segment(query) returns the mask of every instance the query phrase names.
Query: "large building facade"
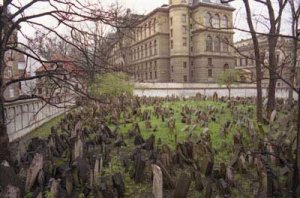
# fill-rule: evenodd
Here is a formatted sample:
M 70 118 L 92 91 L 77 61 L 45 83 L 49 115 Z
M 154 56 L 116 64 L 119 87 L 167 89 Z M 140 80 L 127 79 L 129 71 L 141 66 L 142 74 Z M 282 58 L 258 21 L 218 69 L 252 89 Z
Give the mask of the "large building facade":
M 283 37 L 279 37 L 276 48 L 276 53 L 277 67 L 276 71 L 279 76 L 285 80 L 284 81 L 278 77 L 276 86 L 279 88 L 286 88 L 290 87 L 284 82 L 286 81 L 292 84 L 296 87 L 300 87 L 300 64 L 299 60 L 300 56 L 300 49 L 298 49 L 297 56 L 295 71 L 293 71 L 295 77 L 291 83 L 291 73 L 293 65 L 293 53 L 292 55 L 293 47 L 293 39 Z M 255 63 L 254 48 L 252 39 L 245 39 L 235 43 L 236 55 L 235 65 L 235 69 L 240 70 L 242 75 L 243 74 L 250 76 L 248 79 L 251 82 L 255 82 L 256 78 L 256 68 Z M 258 40 L 259 46 L 262 62 L 262 86 L 267 87 L 269 83 L 269 72 L 268 68 L 269 62 L 268 48 L 269 48 L 267 37 L 262 35 L 258 36 Z
M 116 42 L 109 56 L 109 63 L 121 70 L 129 71 L 132 75 L 135 81 L 142 82 L 176 82 L 180 83 L 189 82 L 189 83 L 198 82 L 204 83 L 211 82 L 216 82 L 218 77 L 225 69 L 234 68 L 235 55 L 233 50 L 229 46 L 233 41 L 232 18 L 233 8 L 216 0 L 170 0 L 168 5 L 164 5 L 156 9 L 136 22 L 132 31 L 127 31 L 131 36 L 127 37 L 126 41 Z

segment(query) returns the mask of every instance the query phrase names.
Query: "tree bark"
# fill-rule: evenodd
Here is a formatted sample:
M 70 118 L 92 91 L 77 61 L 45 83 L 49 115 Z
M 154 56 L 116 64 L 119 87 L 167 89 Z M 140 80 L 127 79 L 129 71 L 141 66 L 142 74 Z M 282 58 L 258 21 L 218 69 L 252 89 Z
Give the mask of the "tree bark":
M 3 91 L 4 83 L 4 70 L 5 66 L 4 62 L 5 46 L 5 41 L 7 36 L 5 32 L 6 28 L 7 30 L 7 26 L 5 23 L 5 18 L 7 14 L 7 5 L 11 2 L 8 0 L 4 0 L 3 3 L 3 10 L 0 16 L 0 163 L 4 160 L 10 162 L 10 154 L 8 144 L 9 146 L 9 141 L 5 119 L 4 98 L 4 89 Z
M 252 19 L 252 15 L 250 7 L 248 0 L 243 0 L 244 2 L 245 7 L 247 16 L 247 20 L 249 28 L 250 29 L 254 47 L 255 58 L 256 70 L 256 81 L 257 91 L 256 112 L 257 122 L 263 123 L 262 109 L 263 110 L 262 91 L 262 87 L 261 83 L 262 75 L 261 62 L 260 53 L 259 44 L 256 33 L 254 27 Z
M 295 75 L 297 63 L 298 42 L 298 38 L 299 36 L 298 31 L 299 13 L 299 9 L 300 11 L 299 5 L 297 5 L 295 7 L 295 2 L 292 0 L 289 1 L 291 11 L 292 19 L 292 33 L 293 39 L 292 48 L 293 46 L 292 55 L 291 68 L 290 70 L 289 83 L 294 86 L 295 84 L 295 79 L 296 75 Z M 288 103 L 291 108 L 293 101 L 293 92 L 294 92 L 292 87 L 289 88 L 288 99 Z
M 9 144 L 9 139 L 7 133 L 7 129 L 5 121 L 5 116 L 4 101 L 4 97 L 3 83 L 4 59 L 4 54 L 3 50 L 0 49 L 0 163 L 4 160 L 5 160 L 9 162 L 10 160 L 10 154 L 8 146 Z
M 268 48 L 269 56 L 269 76 L 268 97 L 267 110 L 268 118 L 270 117 L 272 112 L 275 108 L 276 104 L 275 94 L 276 90 L 277 76 L 277 64 L 278 66 L 276 55 L 276 48 L 279 36 L 277 35 L 280 33 L 281 25 L 281 20 L 283 11 L 287 3 L 287 1 L 278 1 L 278 10 L 277 17 L 275 17 L 275 12 L 274 8 L 273 1 L 269 0 L 266 0 L 265 4 L 268 10 L 268 15 L 269 19 L 270 27 L 269 33 L 267 37 L 268 38 L 269 50 Z
M 275 96 L 277 79 L 277 75 L 276 70 L 277 66 L 276 53 L 276 46 L 277 42 L 273 36 L 269 36 L 268 38 L 269 42 L 269 74 L 270 78 L 268 88 L 268 94 L 267 113 L 269 118 L 272 112 L 275 108 Z
M 299 185 L 300 177 L 300 171 L 299 173 L 300 167 L 300 87 L 298 90 L 298 117 L 297 128 L 298 128 L 297 132 L 297 136 L 296 153 L 296 158 L 294 167 L 293 184 L 292 186 L 293 196 L 295 198 L 297 197 L 297 189 Z

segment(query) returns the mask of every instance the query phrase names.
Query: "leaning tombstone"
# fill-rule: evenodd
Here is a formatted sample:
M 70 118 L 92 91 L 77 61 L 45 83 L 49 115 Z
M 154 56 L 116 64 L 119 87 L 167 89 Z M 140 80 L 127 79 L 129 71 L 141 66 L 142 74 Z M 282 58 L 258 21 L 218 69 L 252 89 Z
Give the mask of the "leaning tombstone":
M 36 153 L 32 162 L 28 170 L 26 179 L 25 188 L 26 191 L 30 191 L 35 182 L 39 172 L 43 167 L 44 159 L 43 155 Z
M 80 139 L 77 135 L 77 139 L 78 138 L 74 145 L 74 159 L 77 159 L 78 157 L 83 158 L 83 143 L 81 139 L 81 137 Z
M 173 198 L 183 198 L 187 197 L 188 191 L 191 183 L 191 179 L 190 175 L 186 174 L 187 173 L 182 173 L 177 183 L 175 190 L 173 194 Z
M 162 172 L 159 166 L 158 166 L 154 164 L 150 165 L 152 166 L 153 176 L 153 189 L 152 193 L 154 197 L 155 198 L 162 198 L 163 196 L 163 179 Z

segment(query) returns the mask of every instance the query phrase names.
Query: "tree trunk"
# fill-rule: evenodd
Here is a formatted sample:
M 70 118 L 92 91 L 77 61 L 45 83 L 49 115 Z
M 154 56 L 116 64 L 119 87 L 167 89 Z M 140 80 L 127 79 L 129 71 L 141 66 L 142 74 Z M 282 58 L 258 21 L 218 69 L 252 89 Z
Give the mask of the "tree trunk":
M 0 50 L 0 163 L 4 160 L 5 160 L 9 162 L 10 160 L 10 154 L 8 146 L 9 142 L 9 138 L 8 138 L 6 125 L 5 120 L 4 100 L 3 96 L 4 94 L 3 86 L 4 82 L 3 82 L 4 60 L 4 54 L 3 50 Z
M 298 129 L 297 134 L 296 154 L 296 158 L 294 168 L 293 182 L 292 189 L 293 193 L 293 197 L 297 198 L 297 189 L 299 185 L 300 177 L 300 171 L 299 173 L 300 167 L 300 87 L 298 90 L 298 116 L 297 125 Z
M 6 20 L 7 10 L 7 5 L 11 2 L 7 0 L 3 0 L 3 8 L 2 12 L 0 16 L 0 163 L 4 160 L 10 162 L 10 154 L 8 146 L 9 144 L 9 139 L 7 133 L 7 129 L 5 119 L 4 98 L 4 89 L 3 91 L 4 83 L 4 67 L 5 69 L 4 59 L 5 49 L 7 37 L 6 28 L 7 30 L 7 25 L 5 21 Z
M 231 98 L 231 88 L 228 88 L 229 94 L 229 101 Z
M 277 43 L 274 37 L 270 36 L 269 35 L 268 41 L 269 39 L 269 77 L 270 77 L 268 89 L 268 94 L 267 113 L 269 118 L 272 112 L 275 108 L 275 102 L 276 104 L 275 96 L 277 79 L 276 70 L 277 66 L 276 53 L 276 43 Z
M 257 122 L 263 123 L 262 109 L 263 110 L 262 91 L 262 87 L 261 83 L 262 75 L 261 62 L 259 45 L 257 37 L 252 20 L 252 15 L 250 7 L 248 0 L 243 0 L 244 2 L 245 7 L 247 16 L 247 21 L 249 28 L 250 29 L 254 47 L 255 58 L 256 70 L 256 79 L 257 93 L 256 110 Z
M 293 86 L 295 86 L 295 80 L 296 74 L 295 76 L 297 63 L 298 45 L 298 40 L 299 36 L 298 31 L 299 14 L 298 14 L 300 10 L 299 6 L 299 2 L 289 1 L 291 11 L 292 21 L 291 29 L 292 29 L 293 42 L 292 46 L 293 46 L 292 54 L 291 69 L 290 68 L 289 83 Z M 293 92 L 294 92 L 292 87 L 289 87 L 288 99 L 288 103 L 290 107 L 292 107 L 293 99 Z M 296 6 L 295 4 L 296 2 Z

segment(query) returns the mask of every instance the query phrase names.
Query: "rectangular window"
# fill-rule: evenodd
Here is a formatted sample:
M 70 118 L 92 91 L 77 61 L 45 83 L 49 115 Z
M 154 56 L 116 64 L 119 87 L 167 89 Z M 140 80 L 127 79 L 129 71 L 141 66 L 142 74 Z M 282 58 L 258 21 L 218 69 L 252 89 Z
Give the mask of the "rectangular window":
M 212 66 L 212 58 L 208 58 L 208 66 Z
M 173 37 L 173 29 L 171 29 L 170 32 L 170 37 Z
M 170 24 L 172 27 L 173 22 L 173 18 L 171 16 L 170 20 Z
M 184 82 L 187 82 L 187 77 L 188 76 L 184 75 Z
M 187 62 L 183 62 L 183 68 L 186 69 L 187 67 Z
M 183 46 L 187 46 L 187 37 L 183 37 Z
M 155 39 L 154 41 L 154 55 L 158 54 L 157 53 L 157 43 Z
M 173 49 L 173 40 L 171 40 L 170 43 L 170 48 Z
M 171 72 L 174 72 L 174 69 L 172 65 L 171 68 Z
M 142 45 L 141 50 L 141 58 L 145 57 L 144 56 L 144 50 Z
M 208 72 L 208 77 L 212 77 L 212 69 L 209 69 Z
M 240 66 L 243 66 L 243 60 L 244 59 L 240 58 Z
M 182 14 L 182 22 L 185 23 L 187 22 L 187 15 L 186 14 Z
M 182 27 L 183 34 L 187 34 L 187 27 L 188 26 L 184 25 Z
M 192 53 L 193 51 L 193 47 L 191 45 L 190 50 Z

